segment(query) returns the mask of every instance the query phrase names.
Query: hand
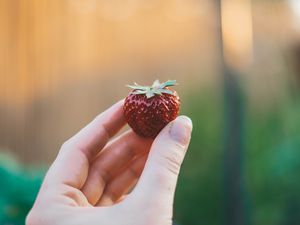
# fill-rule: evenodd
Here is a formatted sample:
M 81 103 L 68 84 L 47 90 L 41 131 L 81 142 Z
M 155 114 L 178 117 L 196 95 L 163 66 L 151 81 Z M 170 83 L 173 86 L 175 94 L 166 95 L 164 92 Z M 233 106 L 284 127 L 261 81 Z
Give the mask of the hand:
M 63 144 L 56 159 L 47 173 L 35 203 L 26 220 L 26 225 L 149 225 L 172 225 L 173 198 L 180 167 L 189 143 L 192 126 L 190 119 L 184 116 L 180 116 L 163 129 L 154 141 L 139 137 L 131 130 L 122 134 L 113 140 L 109 141 L 126 123 L 123 116 L 122 100 L 98 116 L 77 134 Z

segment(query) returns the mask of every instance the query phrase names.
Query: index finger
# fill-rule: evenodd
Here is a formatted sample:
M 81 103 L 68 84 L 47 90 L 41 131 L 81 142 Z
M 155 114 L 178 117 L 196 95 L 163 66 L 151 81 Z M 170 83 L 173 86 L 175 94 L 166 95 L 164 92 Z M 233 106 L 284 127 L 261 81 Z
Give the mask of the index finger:
M 107 143 L 109 139 L 121 129 L 125 124 L 125 120 L 123 114 L 123 99 L 99 115 L 91 122 L 74 136 L 64 143 L 56 159 L 49 170 L 45 179 L 46 183 L 66 184 L 76 188 L 81 188 L 86 180 L 88 172 L 89 163 Z
M 65 143 L 66 147 L 70 147 L 78 150 L 85 154 L 89 160 L 93 159 L 98 153 L 106 144 L 112 136 L 113 137 L 125 124 L 125 118 L 123 114 L 123 106 L 124 100 L 120 100 L 120 101 L 116 103 L 108 109 L 99 115 L 85 127 Z

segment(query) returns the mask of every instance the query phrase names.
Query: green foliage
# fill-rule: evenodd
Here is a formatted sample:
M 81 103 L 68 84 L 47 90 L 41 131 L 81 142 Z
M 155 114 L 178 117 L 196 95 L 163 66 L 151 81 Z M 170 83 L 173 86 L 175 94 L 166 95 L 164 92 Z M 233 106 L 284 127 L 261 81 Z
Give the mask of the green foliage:
M 274 106 L 263 112 L 249 111 L 247 123 L 247 159 L 247 171 L 246 175 L 248 190 L 250 194 L 253 224 L 300 224 L 300 180 L 298 179 L 300 172 L 300 116 L 300 105 L 291 103 L 287 104 L 281 102 L 278 106 Z
M 190 93 L 186 98 L 182 100 L 182 107 L 183 111 L 181 113 L 190 116 L 193 122 L 193 132 L 190 147 L 183 165 L 178 183 L 175 201 L 175 219 L 181 224 L 207 224 L 214 225 L 221 224 L 222 218 L 222 181 L 222 142 L 223 144 L 222 129 L 223 125 L 222 122 L 223 110 L 221 93 L 213 92 L 207 90 L 200 93 Z
M 300 182 L 299 178 L 300 170 L 300 104 L 285 100 L 277 101 L 277 104 L 266 106 L 259 110 L 256 105 L 252 106 L 246 103 L 244 127 L 245 131 L 244 143 L 245 159 L 245 184 L 246 190 L 245 197 L 248 202 L 245 210 L 249 217 L 247 220 L 254 225 L 266 224 L 271 225 L 292 224 L 300 224 Z M 175 201 L 175 217 L 179 224 L 187 224 L 191 225 L 206 224 L 215 225 L 224 223 L 223 182 L 223 123 L 223 98 L 220 93 L 205 91 L 197 94 L 193 93 L 184 100 L 184 113 L 192 117 L 194 124 L 194 129 L 191 143 L 188 154 L 181 170 Z
M 1 179 L 0 188 L 0 224 L 7 225 L 23 225 L 25 220 L 26 215 L 32 206 L 35 199 L 41 183 L 44 172 L 44 170 L 32 168 L 24 168 L 17 162 L 13 160 L 13 158 L 7 155 L 1 154 L 0 157 L 0 175 Z

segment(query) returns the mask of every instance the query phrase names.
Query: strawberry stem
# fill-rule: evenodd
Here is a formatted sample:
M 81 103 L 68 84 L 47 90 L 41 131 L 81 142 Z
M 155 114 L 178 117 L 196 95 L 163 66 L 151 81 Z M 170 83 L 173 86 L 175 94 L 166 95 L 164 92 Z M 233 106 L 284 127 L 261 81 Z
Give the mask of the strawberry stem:
M 145 94 L 147 98 L 150 98 L 156 95 L 162 95 L 163 93 L 166 94 L 174 95 L 174 93 L 170 90 L 166 89 L 166 87 L 174 86 L 177 85 L 176 80 L 169 80 L 163 83 L 160 83 L 159 80 L 155 80 L 152 85 L 153 86 L 143 86 L 139 85 L 136 83 L 133 84 L 135 85 L 127 85 L 127 87 L 134 89 L 133 94 Z

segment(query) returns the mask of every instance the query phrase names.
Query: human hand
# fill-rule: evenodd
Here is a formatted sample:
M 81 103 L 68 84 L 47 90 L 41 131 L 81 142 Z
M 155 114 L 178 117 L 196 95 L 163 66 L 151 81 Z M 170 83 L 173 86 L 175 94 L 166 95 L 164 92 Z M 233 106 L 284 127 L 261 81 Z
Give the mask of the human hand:
M 26 225 L 148 225 L 172 225 L 173 200 L 176 184 L 181 164 L 184 158 L 190 139 L 192 123 L 187 117 L 181 116 L 167 125 L 154 140 L 138 137 L 131 129 L 113 140 L 109 141 L 126 123 L 123 116 L 123 101 L 120 101 L 98 116 L 77 134 L 63 144 L 55 160 L 46 175 L 34 205 L 26 219 Z

